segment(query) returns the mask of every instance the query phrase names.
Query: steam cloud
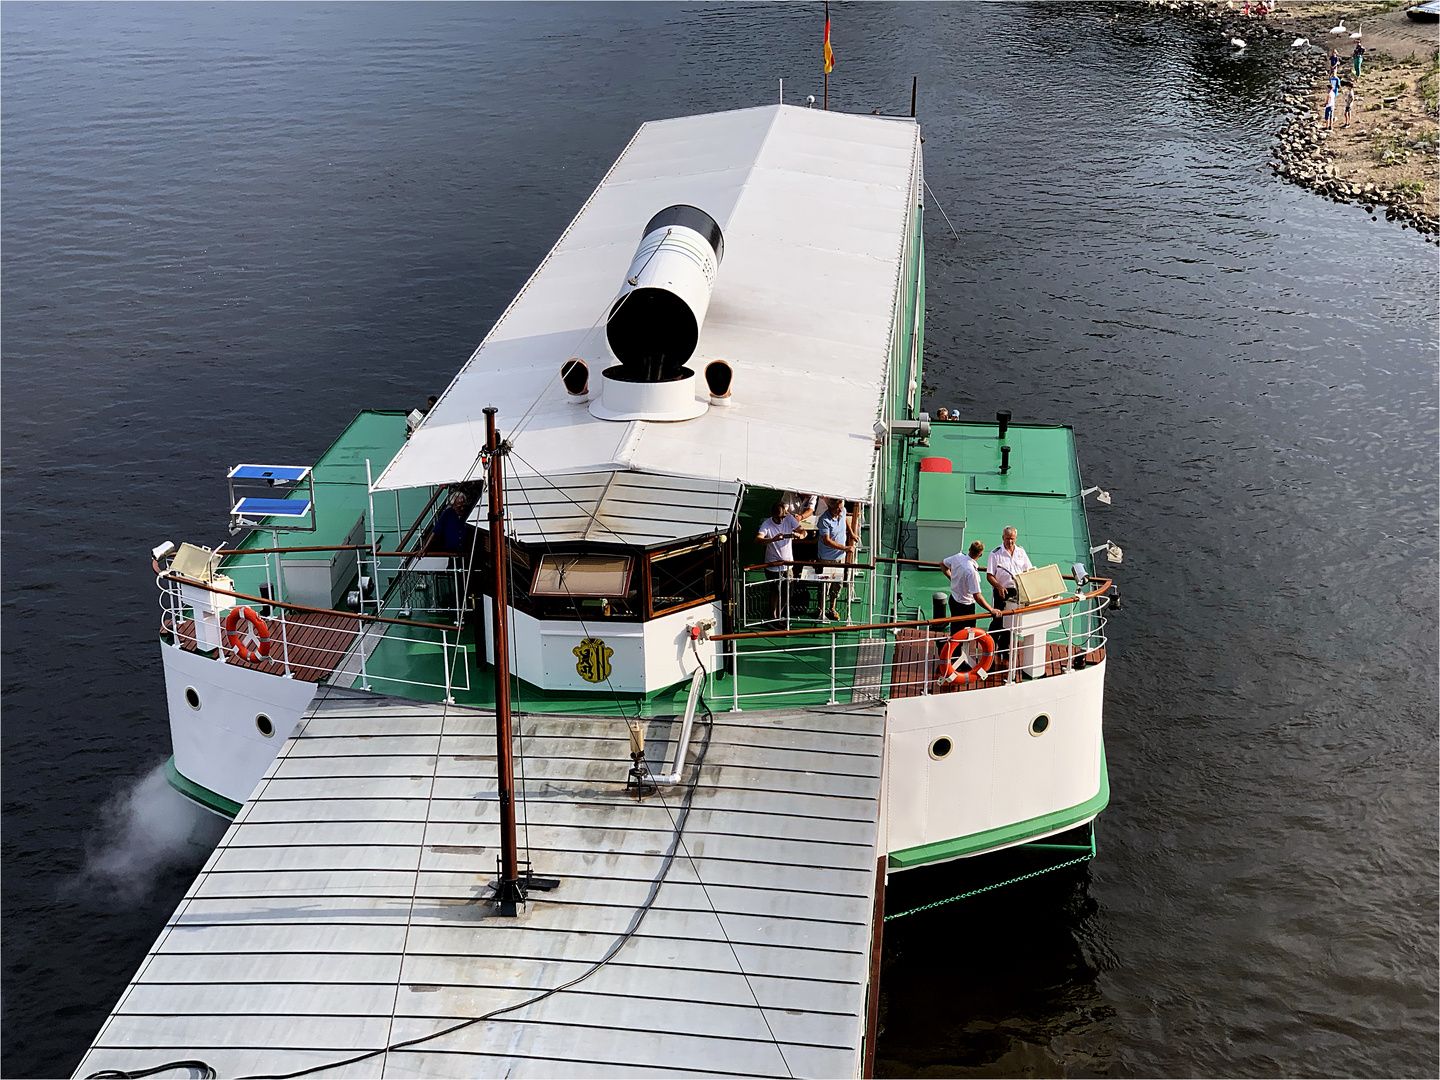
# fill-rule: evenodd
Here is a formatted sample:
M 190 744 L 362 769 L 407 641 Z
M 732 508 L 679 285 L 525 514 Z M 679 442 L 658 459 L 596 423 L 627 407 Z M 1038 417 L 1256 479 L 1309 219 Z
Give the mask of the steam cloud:
M 115 795 L 102 811 L 102 824 L 88 848 L 81 884 L 110 890 L 118 901 L 128 906 L 145 900 L 160 875 L 173 868 L 201 862 L 226 829 L 223 820 L 195 805 L 169 786 L 163 763 Z

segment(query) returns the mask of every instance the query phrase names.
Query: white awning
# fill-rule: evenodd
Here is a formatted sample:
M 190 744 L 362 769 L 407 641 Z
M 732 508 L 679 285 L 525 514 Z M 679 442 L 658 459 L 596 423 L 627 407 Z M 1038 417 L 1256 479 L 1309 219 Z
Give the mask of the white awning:
M 741 492 L 739 483 L 657 476 L 633 472 L 604 472 L 563 476 L 555 479 L 530 475 L 504 479 L 506 517 L 510 524 L 510 534 L 524 543 L 549 544 L 577 541 L 643 547 L 729 531 L 734 521 Z M 488 511 L 483 501 L 470 516 L 471 524 L 488 529 Z
M 484 444 L 484 406 L 498 406 L 498 427 L 515 445 L 507 464 L 513 475 L 556 475 L 621 470 L 726 481 L 860 499 L 871 497 L 874 425 L 881 416 L 906 236 L 921 185 L 918 128 L 914 122 L 786 106 L 768 107 L 645 123 L 520 293 L 376 483 L 382 490 L 448 483 L 478 475 L 476 458 Z M 734 368 L 733 397 L 696 419 L 678 422 L 600 420 L 567 395 L 557 373 L 570 356 L 586 360 L 596 390 L 600 371 L 614 363 L 604 336 L 604 319 L 650 215 L 676 202 L 694 204 L 714 216 L 724 231 L 725 253 L 695 354 L 687 365 L 698 374 L 711 359 L 724 359 Z

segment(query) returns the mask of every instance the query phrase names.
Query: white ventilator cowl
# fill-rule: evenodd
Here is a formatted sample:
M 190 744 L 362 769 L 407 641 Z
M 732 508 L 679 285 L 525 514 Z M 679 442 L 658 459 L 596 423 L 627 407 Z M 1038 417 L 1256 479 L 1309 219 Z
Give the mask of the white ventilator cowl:
M 692 206 L 675 204 L 652 216 L 629 267 L 621 294 L 612 305 L 607 321 L 606 338 L 620 366 L 605 373 L 613 379 L 629 382 L 667 382 L 683 378 L 682 369 L 695 351 L 725 247 L 721 230 L 710 215 Z

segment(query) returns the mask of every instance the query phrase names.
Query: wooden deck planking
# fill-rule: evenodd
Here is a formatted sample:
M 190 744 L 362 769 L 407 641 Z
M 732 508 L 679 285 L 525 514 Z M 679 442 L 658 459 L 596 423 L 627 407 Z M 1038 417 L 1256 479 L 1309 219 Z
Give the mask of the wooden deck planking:
M 227 833 L 82 1062 L 79 1075 L 103 1068 L 135 1069 L 180 1057 L 205 1059 L 222 1074 L 288 1071 L 430 1033 L 582 975 L 630 929 L 664 864 L 686 793 L 682 786 L 642 803 L 623 793 L 629 750 L 624 725 L 614 720 L 523 715 L 527 754 L 524 808 L 537 873 L 561 876 L 562 886 L 514 921 L 494 917 L 485 899 L 495 868 L 497 816 L 491 715 L 333 690 L 323 694 Z M 827 708 L 717 717 L 709 736 L 683 839 L 649 910 L 614 958 L 574 988 L 441 1038 L 318 1076 L 856 1075 L 860 1068 L 868 975 L 883 716 L 878 709 Z M 647 757 L 659 772 L 679 723 L 651 723 Z M 704 736 L 697 726 L 691 770 Z
M 993 670 L 985 679 L 965 685 L 958 681 L 945 685 L 937 683 L 938 657 L 935 638 L 927 638 L 923 630 L 907 627 L 897 634 L 890 689 L 892 698 L 907 698 L 927 694 L 952 693 L 1004 685 L 1004 672 Z M 1106 657 L 1104 647 L 1087 653 L 1082 649 L 1057 643 L 1047 643 L 1045 676 L 1062 675 L 1079 655 L 1084 655 L 1087 663 L 1098 663 Z
M 286 658 L 293 677 L 301 681 L 321 682 L 339 666 L 355 642 L 360 623 L 354 618 L 340 614 L 293 612 L 286 615 L 283 625 L 277 617 L 267 620 L 272 640 L 270 656 L 257 661 L 246 661 L 227 650 L 225 662 L 271 674 L 284 674 Z M 197 651 L 193 620 L 184 620 L 176 627 L 176 638 L 188 651 Z

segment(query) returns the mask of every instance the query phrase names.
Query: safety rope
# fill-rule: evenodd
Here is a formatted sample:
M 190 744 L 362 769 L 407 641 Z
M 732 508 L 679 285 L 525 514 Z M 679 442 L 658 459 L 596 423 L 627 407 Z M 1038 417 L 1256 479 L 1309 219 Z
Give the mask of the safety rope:
M 950 897 L 900 912 L 884 915 L 884 922 L 926 911 L 991 891 L 1002 887 L 1038 877 L 1050 872 L 1090 861 L 1095 855 L 1094 841 L 1092 833 L 1091 850 L 1085 855 L 1034 871 L 975 889 Z

